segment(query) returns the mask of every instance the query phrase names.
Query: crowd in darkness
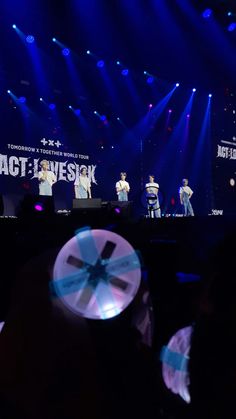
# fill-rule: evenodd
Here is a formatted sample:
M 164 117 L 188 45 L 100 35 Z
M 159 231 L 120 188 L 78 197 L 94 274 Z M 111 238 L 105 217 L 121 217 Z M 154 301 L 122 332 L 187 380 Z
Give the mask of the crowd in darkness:
M 144 338 L 144 334 L 138 326 L 141 312 L 149 316 L 149 323 L 154 322 L 149 331 L 154 340 L 156 333 L 152 334 L 153 328 L 161 329 L 156 312 L 152 318 L 152 289 L 146 280 L 142 282 L 138 293 L 128 308 L 118 316 L 104 321 L 90 320 L 67 313 L 53 303 L 49 295 L 49 285 L 52 275 L 52 269 L 58 250 L 49 240 L 43 248 L 42 242 L 20 264 L 18 258 L 17 269 L 9 269 L 11 287 L 8 304 L 2 319 L 5 323 L 0 335 L 0 419 L 16 418 L 33 419 L 76 419 L 161 418 L 171 419 L 186 418 L 219 419 L 232 417 L 236 390 L 236 368 L 234 355 L 236 348 L 235 321 L 236 317 L 234 256 L 235 252 L 235 237 L 233 233 L 214 245 L 207 256 L 207 263 L 204 270 L 202 290 L 194 323 L 189 363 L 191 404 L 187 405 L 163 389 L 160 374 L 160 363 L 154 342 Z M 21 250 L 29 250 L 34 244 L 29 241 Z M 1 294 L 1 304 L 5 299 Z M 150 296 L 144 300 L 144 295 Z

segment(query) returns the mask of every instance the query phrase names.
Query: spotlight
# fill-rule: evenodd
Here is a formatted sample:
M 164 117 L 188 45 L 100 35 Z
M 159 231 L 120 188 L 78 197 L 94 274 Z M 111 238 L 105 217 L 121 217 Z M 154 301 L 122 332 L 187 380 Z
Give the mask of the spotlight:
M 97 67 L 100 68 L 104 67 L 104 61 L 103 60 L 99 60 L 97 63 Z
M 91 54 L 90 50 L 87 50 L 86 52 L 89 56 Z
M 52 103 L 50 104 L 49 105 L 49 109 L 54 110 L 56 107 L 56 105 Z
M 116 61 L 116 64 L 119 65 L 120 65 L 120 61 Z
M 150 110 L 153 106 L 153 104 L 149 104 L 149 108 Z
M 7 93 L 10 94 L 12 92 L 9 90 L 7 90 Z
M 172 110 L 170 108 L 168 112 L 171 113 L 172 113 Z
M 192 91 L 195 92 L 196 92 L 196 88 L 193 88 Z
M 63 48 L 62 51 L 62 55 L 64 56 L 68 56 L 70 54 L 70 50 L 67 48 Z
M 78 116 L 81 114 L 81 110 L 79 109 L 75 109 L 75 111 L 74 111 L 77 117 Z
M 232 14 L 233 13 L 229 11 L 227 14 L 227 16 L 231 16 Z
M 97 111 L 95 109 L 94 114 L 97 114 Z
M 43 101 L 43 98 L 41 96 L 39 100 L 42 101 Z
M 24 103 L 26 102 L 26 98 L 24 97 L 20 97 L 18 100 L 19 102 L 23 104 Z
M 52 40 L 54 42 L 56 42 L 56 38 L 53 37 Z
M 117 120 L 120 121 L 120 119 L 121 118 L 117 117 Z
M 179 87 L 180 84 L 178 83 L 176 83 L 176 87 Z
M 147 73 L 147 71 L 142 72 L 144 73 L 145 76 Z
M 36 40 L 35 39 L 33 35 L 28 35 L 26 38 L 26 42 L 31 44 L 32 43 Z
M 190 114 L 187 114 L 187 118 L 190 118 Z
M 209 19 L 212 14 L 212 9 L 208 9 L 210 8 L 206 9 L 205 9 L 202 14 L 203 18 L 207 19 L 208 17 Z
M 212 94 L 209 94 L 208 97 L 211 98 L 212 96 Z
M 129 72 L 129 70 L 127 69 L 123 69 L 121 72 L 121 73 L 123 76 L 127 76 Z
M 72 106 L 70 105 L 67 107 L 70 109 L 72 109 Z
M 155 79 L 151 76 L 149 76 L 146 81 L 148 84 L 152 84 L 154 80 Z
M 12 27 L 14 29 L 16 29 L 17 28 L 15 24 L 13 24 Z
M 228 31 L 231 32 L 235 30 L 236 28 L 236 23 L 234 22 L 232 22 L 228 27 Z

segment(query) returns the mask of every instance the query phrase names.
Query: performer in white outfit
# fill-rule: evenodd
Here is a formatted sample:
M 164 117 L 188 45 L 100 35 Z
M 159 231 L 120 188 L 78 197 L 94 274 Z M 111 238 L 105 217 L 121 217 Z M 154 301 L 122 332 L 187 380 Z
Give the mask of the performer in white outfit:
M 84 199 L 91 198 L 91 184 L 89 179 L 87 175 L 87 170 L 84 166 L 81 171 L 80 176 L 75 180 L 74 185 L 75 195 L 76 199 Z
M 182 185 L 179 189 L 180 202 L 182 206 L 183 204 L 184 210 L 184 216 L 194 216 L 194 214 L 193 209 L 191 204 L 190 199 L 191 198 L 193 193 L 192 189 L 188 186 L 188 179 L 183 179 L 182 181 Z
M 154 176 L 150 174 L 149 179 L 149 183 L 145 184 L 148 213 L 150 218 L 161 218 L 161 213 L 159 201 L 158 197 L 159 185 L 159 184 L 154 181 Z
M 130 188 L 129 184 L 126 180 L 126 176 L 127 176 L 126 172 L 121 172 L 120 175 L 121 178 L 120 181 L 116 182 L 116 190 L 118 197 L 118 201 L 128 201 L 128 194 L 130 190 Z
M 41 168 L 41 172 L 40 170 L 38 174 L 39 186 L 39 195 L 48 196 L 52 196 L 52 188 L 53 184 L 57 181 L 56 176 L 52 171 L 48 170 L 49 166 L 49 164 L 47 160 L 42 160 L 40 164 Z

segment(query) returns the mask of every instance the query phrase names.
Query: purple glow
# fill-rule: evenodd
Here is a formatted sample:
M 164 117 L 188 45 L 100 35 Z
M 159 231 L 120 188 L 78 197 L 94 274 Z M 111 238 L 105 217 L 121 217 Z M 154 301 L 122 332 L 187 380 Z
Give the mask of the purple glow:
M 153 106 L 153 104 L 149 104 L 149 108 L 152 108 Z
M 187 114 L 187 118 L 190 118 L 190 114 Z
M 114 210 L 116 214 L 120 214 L 121 213 L 121 209 L 119 207 L 115 207 L 117 208 L 114 208 Z
M 39 204 L 35 204 L 34 209 L 37 211 L 42 212 L 43 210 L 43 206 L 42 205 L 38 203 Z
M 172 110 L 170 108 L 168 112 L 171 113 L 172 113 Z

